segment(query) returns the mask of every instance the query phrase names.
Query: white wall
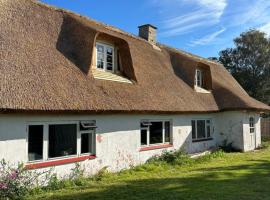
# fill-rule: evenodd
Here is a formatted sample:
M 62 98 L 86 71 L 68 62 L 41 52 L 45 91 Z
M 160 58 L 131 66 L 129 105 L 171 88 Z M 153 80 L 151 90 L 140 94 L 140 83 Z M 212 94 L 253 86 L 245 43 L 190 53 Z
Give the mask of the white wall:
M 121 169 L 136 165 L 144 162 L 154 155 L 161 153 L 165 149 L 146 151 L 140 152 L 140 121 L 143 119 L 158 120 L 171 120 L 173 124 L 173 147 L 166 150 L 183 148 L 190 153 L 194 153 L 218 146 L 225 138 L 233 141 L 235 146 L 244 150 L 243 145 L 244 140 L 243 135 L 243 125 L 246 121 L 246 113 L 240 112 L 227 112 L 220 113 L 193 115 L 189 114 L 187 115 L 71 115 L 67 116 L 58 115 L 48 116 L 32 115 L 0 115 L 0 158 L 3 158 L 12 163 L 21 162 L 27 162 L 27 135 L 26 126 L 32 122 L 52 122 L 82 120 L 96 120 L 98 128 L 96 132 L 101 141 L 97 141 L 96 150 L 96 154 L 97 158 L 93 160 L 85 161 L 82 164 L 86 169 L 89 174 L 94 174 L 104 166 L 108 166 L 111 171 L 117 171 Z M 213 140 L 194 143 L 192 142 L 191 127 L 191 119 L 205 119 L 212 118 L 213 130 Z M 55 167 L 55 170 L 63 175 L 76 165 L 68 163 L 67 165 Z M 256 128 L 258 133 L 260 132 L 259 121 L 257 121 Z M 257 134 L 257 141 L 260 142 L 260 134 Z

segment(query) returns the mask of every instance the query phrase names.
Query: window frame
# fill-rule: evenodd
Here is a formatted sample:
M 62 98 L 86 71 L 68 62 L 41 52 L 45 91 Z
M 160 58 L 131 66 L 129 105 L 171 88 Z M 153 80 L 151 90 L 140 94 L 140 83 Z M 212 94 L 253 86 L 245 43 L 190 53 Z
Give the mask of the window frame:
M 250 134 L 254 134 L 255 132 L 255 117 L 254 116 L 250 116 L 249 119 L 249 132 Z M 252 118 L 252 122 L 251 120 Z
M 115 71 L 115 56 L 116 50 L 114 46 L 115 45 L 109 44 L 101 41 L 97 41 L 95 46 L 96 50 L 96 69 L 101 71 L 114 73 Z M 103 69 L 99 68 L 98 67 L 98 50 L 97 46 L 99 45 L 104 47 L 104 56 L 105 56 L 104 60 L 104 64 Z M 112 49 L 112 70 L 108 70 L 107 67 L 107 49 L 110 48 Z
M 191 122 L 191 134 L 192 142 L 196 142 L 212 140 L 213 138 L 214 131 L 213 124 L 213 123 L 212 119 L 208 118 L 204 118 L 202 119 L 192 119 Z M 205 125 L 205 137 L 203 138 L 198 138 L 198 130 L 197 132 L 198 121 L 204 121 Z M 195 133 L 196 137 L 194 139 L 193 136 L 193 128 L 192 124 L 194 120 L 195 122 Z M 210 137 L 208 137 L 208 133 L 207 130 L 209 126 L 210 128 Z M 210 121 L 209 123 L 206 121 Z
M 140 123 L 140 147 L 151 147 L 161 145 L 165 145 L 172 144 L 173 138 L 172 140 L 173 134 L 173 125 L 172 120 L 166 120 L 162 119 L 160 120 L 157 119 L 153 120 L 141 120 Z M 146 126 L 148 127 L 141 127 L 141 124 L 144 122 L 149 122 L 147 123 L 156 122 L 162 122 L 162 143 L 158 143 L 152 144 L 150 142 L 150 127 L 151 125 Z M 166 142 L 165 131 L 165 122 L 169 122 L 170 124 L 170 142 Z M 141 138 L 141 132 L 142 130 L 146 130 L 147 131 L 146 135 L 147 139 L 146 145 L 142 145 Z
M 32 123 L 34 124 L 30 123 L 32 124 L 27 124 L 26 131 L 27 135 L 26 140 L 27 146 L 26 148 L 27 162 L 32 163 L 36 162 L 40 162 L 44 160 L 44 156 L 45 154 L 44 149 L 46 148 L 44 148 L 45 132 L 45 128 L 44 124 L 40 123 Z M 42 159 L 39 159 L 30 161 L 29 158 L 29 127 L 31 126 L 42 126 L 43 128 L 43 138 L 42 153 Z
M 195 74 L 195 86 L 198 87 L 203 88 L 203 71 L 200 69 L 196 69 Z M 198 79 L 198 73 L 200 75 L 199 78 L 199 80 Z M 198 85 L 198 80 L 199 82 L 199 83 Z
M 26 125 L 26 151 L 27 163 L 37 163 L 51 161 L 63 160 L 69 158 L 74 158 L 84 156 L 95 156 L 96 152 L 96 129 L 94 128 L 90 130 L 88 130 L 80 131 L 80 123 L 84 120 L 72 120 L 68 121 L 60 121 L 40 122 L 27 122 Z M 76 141 L 77 143 L 76 154 L 58 157 L 49 158 L 49 126 L 52 125 L 67 125 L 69 124 L 76 124 L 77 126 L 76 136 L 77 140 Z M 42 125 L 43 127 L 43 158 L 42 160 L 38 160 L 30 161 L 29 158 L 28 151 L 29 141 L 28 143 L 29 137 L 29 126 L 33 126 L 31 125 Z M 93 147 L 93 153 L 81 153 L 81 135 L 84 133 L 88 133 L 93 134 L 94 142 L 95 143 Z M 90 120 L 88 121 L 93 121 L 91 120 Z

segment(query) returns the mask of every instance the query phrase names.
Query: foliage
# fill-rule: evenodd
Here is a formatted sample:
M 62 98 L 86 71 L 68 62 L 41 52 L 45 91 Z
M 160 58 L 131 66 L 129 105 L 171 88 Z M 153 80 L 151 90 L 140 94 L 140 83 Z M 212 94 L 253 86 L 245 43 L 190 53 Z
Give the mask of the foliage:
M 112 174 L 105 176 L 99 181 L 95 181 L 89 178 L 87 186 L 81 187 L 74 187 L 63 189 L 59 191 L 47 192 L 29 197 L 28 200 L 70 200 L 74 199 L 81 200 L 91 199 L 100 200 L 106 199 L 111 200 L 116 200 L 127 199 L 131 200 L 164 199 L 181 199 L 194 200 L 211 199 L 228 200 L 241 199 L 250 200 L 259 199 L 257 200 L 269 199 L 270 191 L 268 186 L 270 183 L 269 168 L 270 170 L 270 149 L 245 153 L 231 153 L 224 156 L 224 152 L 218 151 L 200 158 L 191 165 L 183 165 L 181 166 L 168 164 L 164 161 L 157 164 L 149 163 L 136 167 L 130 170 L 126 170 L 120 173 Z
M 147 164 L 160 164 L 165 163 L 171 165 L 186 166 L 190 166 L 200 163 L 206 162 L 212 159 L 225 156 L 224 155 L 224 152 L 221 150 L 215 151 L 209 154 L 204 155 L 200 156 L 195 159 L 191 158 L 186 152 L 182 150 L 177 150 L 179 151 L 164 151 L 161 156 L 155 156 L 148 160 Z
M 70 175 L 67 177 L 59 178 L 56 173 L 47 173 L 46 176 L 46 180 L 48 180 L 47 184 L 46 186 L 41 188 L 42 190 L 49 191 L 59 190 L 65 188 L 67 188 L 75 186 L 82 186 L 86 184 L 86 179 L 84 176 L 84 169 L 82 169 L 79 163 L 75 163 L 75 166 L 71 171 Z
M 18 165 L 14 167 L 12 166 L 4 160 L 3 159 L 0 163 L 0 199 L 23 199 L 35 185 L 35 182 L 36 184 L 38 178 L 41 174 L 25 169 L 24 165 L 22 164 L 18 164 Z
M 184 165 L 191 164 L 193 162 L 193 158 L 192 160 L 189 155 L 182 150 L 177 150 L 179 151 L 164 151 L 161 156 L 158 156 L 158 155 L 151 158 L 146 162 L 149 163 L 159 163 L 164 162 L 168 164 L 179 165 Z
M 97 174 L 93 176 L 93 180 L 97 181 L 101 181 L 103 178 L 109 174 L 108 169 L 108 167 L 107 166 L 103 167 L 103 168 L 99 170 Z
M 248 93 L 253 97 L 266 103 L 270 104 L 270 45 L 270 39 L 266 37 L 266 34 L 257 30 L 250 30 L 243 33 L 238 37 L 234 39 L 235 48 L 228 48 L 220 52 L 219 55 L 218 61 L 224 65 Z M 217 60 L 217 58 L 210 58 L 214 60 Z

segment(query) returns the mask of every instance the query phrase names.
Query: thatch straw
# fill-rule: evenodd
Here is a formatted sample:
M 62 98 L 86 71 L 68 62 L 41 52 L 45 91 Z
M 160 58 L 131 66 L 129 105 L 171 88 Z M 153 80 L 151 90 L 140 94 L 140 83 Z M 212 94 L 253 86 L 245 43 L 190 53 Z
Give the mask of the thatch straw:
M 2 112 L 62 112 L 103 113 L 110 112 L 115 113 L 120 112 L 125 113 L 129 112 L 138 113 L 161 113 L 216 112 L 227 110 L 254 110 L 259 111 L 270 110 L 268 106 L 251 98 L 247 94 L 226 70 L 221 65 L 160 44 L 161 51 L 156 50 L 147 42 L 137 37 L 117 29 L 60 9 L 56 9 L 30 0 L 0 0 L 0 108 Z M 127 77 L 134 81 L 134 84 L 130 84 L 94 79 L 91 73 L 92 54 L 95 41 L 98 36 L 110 38 L 119 46 L 124 59 L 123 72 Z M 207 80 L 212 93 L 206 94 L 196 93 L 192 87 L 195 67 L 205 67 L 209 73 Z

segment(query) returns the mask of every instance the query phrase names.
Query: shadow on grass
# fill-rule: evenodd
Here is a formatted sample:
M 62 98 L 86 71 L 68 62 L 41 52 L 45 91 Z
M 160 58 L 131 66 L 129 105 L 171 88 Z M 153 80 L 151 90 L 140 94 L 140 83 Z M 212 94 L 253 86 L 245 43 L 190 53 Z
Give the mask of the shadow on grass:
M 80 191 L 67 191 L 67 194 L 62 194 L 60 193 L 44 199 L 50 200 L 54 199 L 61 200 L 70 200 L 109 199 L 118 200 L 123 199 L 140 200 L 144 199 L 147 200 L 151 199 L 168 200 L 184 199 L 201 200 L 219 199 L 224 200 L 251 200 L 270 199 L 270 162 L 265 160 L 260 160 L 247 165 L 227 167 L 220 167 L 203 170 L 188 174 L 188 177 L 184 177 L 184 174 L 179 174 L 179 177 L 159 178 L 144 179 L 131 181 L 122 181 L 118 183 L 99 184 L 95 185 L 91 188 L 83 189 Z

